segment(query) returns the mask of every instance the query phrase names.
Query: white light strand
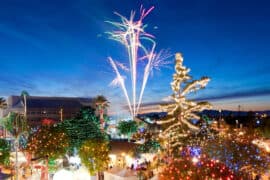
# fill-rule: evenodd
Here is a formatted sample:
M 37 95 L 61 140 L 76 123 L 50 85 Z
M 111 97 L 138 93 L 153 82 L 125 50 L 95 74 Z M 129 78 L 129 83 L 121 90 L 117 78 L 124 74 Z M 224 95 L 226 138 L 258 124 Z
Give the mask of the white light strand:
M 203 110 L 207 108 L 211 108 L 210 104 L 206 102 L 196 102 L 186 99 L 185 96 L 190 93 L 198 90 L 206 86 L 210 79 L 206 77 L 203 77 L 199 80 L 188 81 L 192 78 L 188 74 L 191 70 L 182 65 L 183 61 L 183 57 L 179 52 L 175 56 L 176 62 L 175 67 L 175 71 L 176 71 L 173 75 L 173 82 L 171 83 L 171 87 L 174 93 L 171 96 L 174 102 L 169 104 L 161 105 L 161 109 L 166 111 L 169 118 L 164 120 L 157 121 L 157 124 L 165 125 L 170 124 L 161 134 L 161 136 L 168 140 L 166 141 L 171 143 L 172 147 L 182 144 L 179 140 L 179 138 L 188 137 L 188 132 L 185 131 L 185 126 L 192 131 L 198 132 L 200 128 L 196 126 L 189 122 L 190 119 L 197 119 L 200 117 L 196 113 Z

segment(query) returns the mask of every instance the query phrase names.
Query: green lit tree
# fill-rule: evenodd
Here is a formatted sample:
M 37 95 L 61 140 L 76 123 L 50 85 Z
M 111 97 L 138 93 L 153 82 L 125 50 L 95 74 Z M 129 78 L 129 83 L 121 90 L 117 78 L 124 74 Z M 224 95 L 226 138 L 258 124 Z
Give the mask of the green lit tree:
M 137 132 L 138 128 L 138 126 L 136 122 L 134 121 L 122 121 L 118 124 L 117 128 L 120 133 L 127 136 L 129 141 L 130 141 L 131 135 L 136 132 Z
M 8 166 L 10 162 L 9 160 L 10 156 L 10 146 L 6 140 L 4 139 L 0 139 L 0 165 L 3 165 Z
M 104 170 L 108 167 L 109 159 L 109 152 L 108 141 L 106 140 L 101 140 L 91 139 L 93 140 L 88 140 L 83 143 L 79 150 L 79 155 L 83 164 L 86 166 L 89 171 L 90 174 L 93 175 Z
M 148 140 L 142 144 L 140 144 L 137 146 L 135 151 L 137 152 L 135 153 L 156 153 L 160 148 L 161 150 L 161 147 L 158 141 L 150 139 L 151 140 Z
M 66 133 L 69 138 L 70 150 L 73 151 L 75 147 L 77 150 L 84 142 L 85 141 L 91 139 L 100 139 L 102 140 L 106 138 L 106 134 L 101 131 L 100 129 L 100 125 L 98 117 L 95 114 L 94 109 L 90 108 L 82 108 L 79 113 L 75 118 L 65 120 L 59 124 L 60 127 L 65 130 Z
M 135 151 L 136 154 L 145 153 L 155 153 L 162 148 L 159 142 L 158 134 L 153 131 L 149 126 L 144 123 L 141 126 L 137 132 L 133 134 L 132 139 L 136 141 L 138 145 L 136 146 Z
M 210 104 L 206 102 L 197 102 L 187 99 L 186 96 L 191 92 L 193 92 L 205 87 L 210 79 L 205 76 L 198 80 L 192 80 L 191 76 L 187 73 L 191 70 L 183 66 L 183 56 L 179 52 L 175 56 L 175 72 L 173 76 L 173 80 L 171 84 L 171 87 L 173 91 L 171 98 L 173 102 L 160 106 L 164 111 L 168 113 L 167 117 L 161 120 L 157 121 L 157 123 L 163 125 L 164 130 L 160 136 L 168 143 L 170 148 L 174 148 L 175 147 L 183 144 L 183 139 L 189 136 L 191 132 L 199 132 L 200 128 L 194 125 L 189 121 L 192 119 L 199 119 L 199 117 L 196 113 L 201 111 L 206 108 L 211 108 Z

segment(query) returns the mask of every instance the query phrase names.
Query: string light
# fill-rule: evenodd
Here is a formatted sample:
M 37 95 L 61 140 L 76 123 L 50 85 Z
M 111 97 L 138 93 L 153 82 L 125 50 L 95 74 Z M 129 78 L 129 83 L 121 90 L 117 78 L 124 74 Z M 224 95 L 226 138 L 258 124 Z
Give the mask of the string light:
M 171 96 L 175 103 L 171 103 L 161 106 L 163 111 L 168 112 L 167 118 L 157 121 L 157 124 L 166 125 L 170 125 L 162 132 L 161 137 L 165 137 L 172 147 L 179 146 L 182 142 L 177 139 L 179 138 L 188 136 L 188 130 L 195 131 L 199 131 L 199 127 L 192 124 L 189 120 L 195 118 L 200 118 L 195 113 L 203 110 L 204 109 L 212 107 L 209 103 L 205 102 L 196 102 L 186 99 L 185 97 L 188 93 L 193 92 L 205 87 L 210 79 L 206 77 L 203 77 L 199 80 L 191 80 L 191 78 L 188 74 L 190 70 L 186 68 L 186 67 L 182 65 L 183 59 L 182 55 L 178 52 L 175 56 L 175 72 L 173 76 L 173 80 L 171 86 L 173 93 Z M 188 128 L 184 129 L 185 125 Z

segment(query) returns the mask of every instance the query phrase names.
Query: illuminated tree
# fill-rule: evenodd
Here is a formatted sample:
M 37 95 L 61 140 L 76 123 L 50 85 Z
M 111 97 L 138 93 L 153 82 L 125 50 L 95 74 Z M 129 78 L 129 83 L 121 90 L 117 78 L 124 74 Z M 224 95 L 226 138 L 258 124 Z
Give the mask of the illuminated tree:
M 68 148 L 69 144 L 68 138 L 67 136 L 59 127 L 55 126 L 41 126 L 40 129 L 29 137 L 27 148 L 27 149 L 30 153 L 34 154 L 35 157 L 46 158 L 46 157 L 53 158 L 57 158 L 65 154 Z
M 206 108 L 210 108 L 210 104 L 207 102 L 197 102 L 190 100 L 186 99 L 186 96 L 191 92 L 193 92 L 205 87 L 210 79 L 206 77 L 203 77 L 199 80 L 192 80 L 190 75 L 187 74 L 191 70 L 182 65 L 183 61 L 183 57 L 179 52 L 175 56 L 176 61 L 175 68 L 175 72 L 173 76 L 173 80 L 171 86 L 173 93 L 171 96 L 174 102 L 166 104 L 161 107 L 164 111 L 168 113 L 167 117 L 163 120 L 157 121 L 158 124 L 162 124 L 164 126 L 164 130 L 161 135 L 161 136 L 165 138 L 172 148 L 181 144 L 182 144 L 182 138 L 188 136 L 190 132 L 199 132 L 199 127 L 194 125 L 189 121 L 192 119 L 199 119 L 198 115 L 195 113 L 201 111 Z
M 248 178 L 249 174 L 253 172 L 257 174 L 258 173 L 262 173 L 269 168 L 270 163 L 270 159 L 264 151 L 260 149 L 255 145 L 251 142 L 257 137 L 257 133 L 247 131 L 244 129 L 240 129 L 242 130 L 230 131 L 226 132 L 224 136 L 219 136 L 221 137 L 209 140 L 207 141 L 209 142 L 204 144 L 203 148 L 206 154 L 210 157 L 224 163 L 228 167 L 236 174 L 244 178 L 244 177 Z
M 108 141 L 104 140 L 99 140 L 91 139 L 93 140 L 89 140 L 85 141 L 79 150 L 79 155 L 83 164 L 86 166 L 89 171 L 91 175 L 95 175 L 98 172 L 100 172 L 104 170 L 108 167 L 109 159 L 109 154 Z
M 104 111 L 109 107 L 109 102 L 104 96 L 100 95 L 95 98 L 95 103 L 99 114 L 100 124 L 101 129 L 103 130 L 105 125 L 104 115 Z
M 136 146 L 135 153 L 139 153 L 137 154 L 144 153 L 155 153 L 160 149 L 161 149 L 160 143 L 158 142 L 158 138 L 156 133 L 154 133 L 150 130 L 148 126 L 144 126 L 140 128 L 139 129 L 136 133 L 135 132 L 132 136 L 132 139 L 136 141 L 138 145 Z
M 177 159 L 168 159 L 163 163 L 166 163 L 166 165 L 163 169 L 163 170 L 159 175 L 159 179 L 161 180 L 176 179 L 178 180 L 183 179 L 181 180 L 188 179 L 224 179 L 229 180 L 238 179 L 229 168 L 224 165 L 224 164 L 217 161 L 207 159 L 206 157 L 202 157 L 199 159 L 195 161 L 194 159 L 193 162 L 191 157 L 187 156 L 188 157 L 184 157 Z
M 136 122 L 134 121 L 122 121 L 118 124 L 117 128 L 121 134 L 126 135 L 127 135 L 128 139 L 129 141 L 130 139 L 132 134 L 136 132 L 138 128 L 138 126 Z
M 100 139 L 102 140 L 106 138 L 106 136 L 100 129 L 100 125 L 98 117 L 94 114 L 94 109 L 90 108 L 82 108 L 79 113 L 75 118 L 65 120 L 59 124 L 59 128 L 60 127 L 65 130 L 66 133 L 69 138 L 69 142 L 71 150 L 75 148 L 80 148 L 80 147 L 84 142 L 85 141 L 91 139 Z
M 154 140 L 148 140 L 142 144 L 138 145 L 136 151 L 139 153 L 156 153 L 161 147 L 158 141 Z
M 9 160 L 10 156 L 10 146 L 6 140 L 4 139 L 0 139 L 0 166 L 1 164 L 7 166 L 8 166 L 10 162 Z

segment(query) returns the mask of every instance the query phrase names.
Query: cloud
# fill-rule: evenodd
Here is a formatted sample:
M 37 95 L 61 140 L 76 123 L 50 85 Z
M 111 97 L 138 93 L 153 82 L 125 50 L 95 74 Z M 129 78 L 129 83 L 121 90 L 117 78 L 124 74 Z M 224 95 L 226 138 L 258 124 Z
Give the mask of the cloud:
M 173 100 L 171 96 L 166 96 L 168 97 L 164 97 L 162 100 L 162 101 L 167 102 L 171 102 Z
M 0 33 L 2 33 L 9 36 L 14 38 L 28 43 L 35 47 L 40 48 L 38 49 L 42 49 L 44 50 L 45 48 L 41 41 L 38 39 L 29 34 L 23 32 L 19 30 L 17 30 L 14 28 L 12 28 L 6 25 L 2 24 L 0 24 Z
M 215 101 L 229 99 L 242 98 L 246 97 L 263 96 L 269 95 L 270 97 L 270 88 L 264 88 L 266 89 L 261 88 L 263 89 L 252 89 L 244 91 L 239 91 L 225 94 L 221 94 L 212 96 L 207 96 L 199 98 L 196 98 L 196 100 L 200 101 L 204 100 L 211 101 Z

